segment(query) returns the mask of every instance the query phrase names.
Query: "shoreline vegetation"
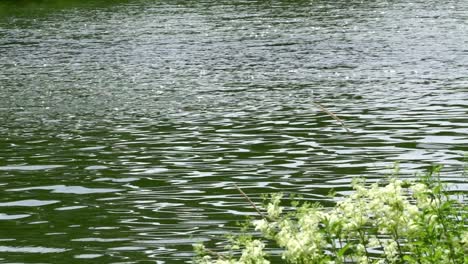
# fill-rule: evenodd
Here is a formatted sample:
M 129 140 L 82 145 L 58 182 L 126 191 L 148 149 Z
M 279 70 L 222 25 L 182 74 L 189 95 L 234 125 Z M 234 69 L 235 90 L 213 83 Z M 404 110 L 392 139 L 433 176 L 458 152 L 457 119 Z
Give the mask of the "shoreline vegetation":
M 440 176 L 441 166 L 435 166 L 430 171 L 414 180 L 405 180 L 398 178 L 398 165 L 395 173 L 384 182 L 368 184 L 364 179 L 355 179 L 352 184 L 354 192 L 346 197 L 335 198 L 336 205 L 328 209 L 318 203 L 302 202 L 300 198 L 293 198 L 290 205 L 286 205 L 281 193 L 269 196 L 262 207 L 256 206 L 240 188 L 236 187 L 258 213 L 259 219 L 246 221 L 239 234 L 228 238 L 230 244 L 221 251 L 208 249 L 202 244 L 193 245 L 197 255 L 193 262 L 199 264 L 268 264 L 272 262 L 268 253 L 274 250 L 276 255 L 281 254 L 282 263 L 304 264 L 325 263 L 374 263 L 378 264 L 391 263 L 448 263 L 457 264 L 468 263 L 468 209 L 465 192 L 449 190 L 449 186 L 443 183 Z M 464 170 L 463 177 L 467 176 Z

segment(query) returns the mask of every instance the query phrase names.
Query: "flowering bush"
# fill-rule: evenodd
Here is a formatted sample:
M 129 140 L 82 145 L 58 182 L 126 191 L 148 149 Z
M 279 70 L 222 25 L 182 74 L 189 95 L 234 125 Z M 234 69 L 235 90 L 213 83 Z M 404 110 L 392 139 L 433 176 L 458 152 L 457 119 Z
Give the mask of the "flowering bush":
M 261 236 L 244 235 L 233 241 L 230 248 L 231 253 L 221 254 L 206 250 L 203 245 L 196 245 L 199 254 L 195 262 L 201 264 L 266 264 L 270 262 L 265 251 L 266 242 L 274 244 L 282 249 L 282 258 L 285 262 L 297 264 L 330 263 L 460 263 L 468 263 L 468 246 L 467 215 L 468 209 L 463 194 L 456 196 L 448 192 L 438 176 L 439 167 L 434 172 L 429 173 L 418 181 L 404 181 L 393 177 L 383 186 L 376 183 L 367 186 L 364 180 L 354 180 L 353 185 L 354 192 L 347 197 L 340 199 L 333 208 L 324 208 L 318 204 L 293 202 L 293 211 L 285 214 L 286 208 L 281 206 L 282 194 L 274 194 L 265 206 L 266 214 L 261 219 L 250 222 Z M 240 256 L 231 252 L 241 248 Z

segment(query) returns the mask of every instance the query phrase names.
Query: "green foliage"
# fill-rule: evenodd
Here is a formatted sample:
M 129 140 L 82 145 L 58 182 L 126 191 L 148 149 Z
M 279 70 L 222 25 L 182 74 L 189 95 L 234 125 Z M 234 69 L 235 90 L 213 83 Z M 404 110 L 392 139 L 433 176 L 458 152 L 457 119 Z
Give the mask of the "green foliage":
M 281 204 L 283 194 L 274 194 L 264 206 L 267 213 L 264 219 L 248 221 L 261 234 L 261 238 L 244 235 L 232 240 L 230 250 L 241 250 L 239 254 L 221 255 L 208 252 L 199 252 L 196 263 L 205 264 L 265 264 L 270 263 L 264 249 L 266 242 L 271 243 L 282 249 L 282 258 L 285 262 L 295 264 L 324 263 L 416 263 L 420 264 L 431 263 L 468 263 L 468 232 L 466 228 L 468 209 L 462 193 L 455 197 L 441 181 L 439 174 L 441 167 L 434 167 L 432 171 L 423 176 L 417 181 L 404 181 L 394 177 L 390 178 L 387 184 L 383 185 L 376 183 L 368 185 L 362 178 L 353 181 L 354 193 L 339 200 L 334 208 L 324 208 L 319 204 L 293 202 L 294 212 L 284 213 L 285 209 Z M 198 250 L 203 247 L 198 245 Z

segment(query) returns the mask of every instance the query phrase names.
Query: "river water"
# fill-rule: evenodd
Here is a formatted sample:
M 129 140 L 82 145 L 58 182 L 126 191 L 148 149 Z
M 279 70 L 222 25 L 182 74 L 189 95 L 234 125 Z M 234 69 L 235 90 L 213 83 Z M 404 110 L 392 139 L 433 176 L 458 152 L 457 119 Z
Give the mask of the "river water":
M 443 178 L 459 189 L 468 189 L 462 174 L 464 156 L 468 150 L 468 4 L 464 1 L 285 1 L 166 1 L 148 0 L 122 1 L 2 1 L 0 7 L 0 263 L 188 263 L 192 259 L 192 243 L 207 241 L 211 246 L 223 240 L 222 235 L 237 230 L 233 222 L 255 213 L 234 187 L 238 185 L 257 203 L 261 194 L 279 191 L 300 194 L 311 200 L 330 202 L 326 195 L 333 188 L 342 194 L 349 191 L 351 178 L 359 176 L 374 180 L 384 177 L 398 160 L 403 176 L 410 177 L 434 163 L 444 164 Z M 342 118 L 350 133 L 313 103 L 318 103 Z

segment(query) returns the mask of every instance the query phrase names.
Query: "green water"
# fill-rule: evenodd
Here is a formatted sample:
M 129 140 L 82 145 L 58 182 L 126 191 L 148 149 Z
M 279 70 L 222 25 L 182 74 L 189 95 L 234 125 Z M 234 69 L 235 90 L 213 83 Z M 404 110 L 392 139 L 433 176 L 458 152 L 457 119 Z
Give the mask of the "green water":
M 384 177 L 394 162 L 399 161 L 404 176 L 409 177 L 433 163 L 445 164 L 444 179 L 467 191 L 466 179 L 460 178 L 464 155 L 468 150 L 468 5 L 462 1 L 146 1 L 45 1 L 1 1 L 0 7 L 0 263 L 188 263 L 192 256 L 192 243 L 207 240 L 210 245 L 223 240 L 221 235 L 235 230 L 234 221 L 256 214 L 234 188 L 236 183 L 257 202 L 262 193 L 282 191 L 301 194 L 311 200 L 331 202 L 326 195 L 332 187 L 342 194 L 348 192 L 352 177 L 362 176 L 372 180 Z M 311 103 L 318 102 L 342 118 L 352 133 L 348 133 L 333 119 Z

